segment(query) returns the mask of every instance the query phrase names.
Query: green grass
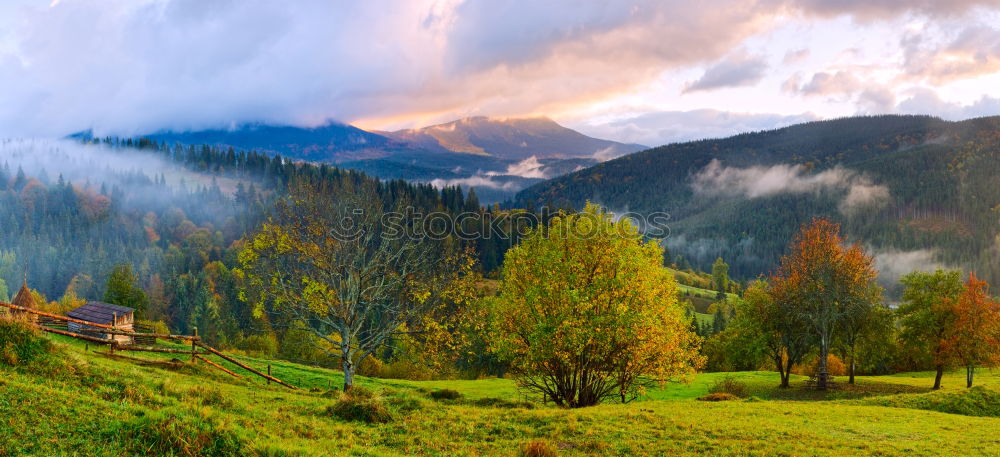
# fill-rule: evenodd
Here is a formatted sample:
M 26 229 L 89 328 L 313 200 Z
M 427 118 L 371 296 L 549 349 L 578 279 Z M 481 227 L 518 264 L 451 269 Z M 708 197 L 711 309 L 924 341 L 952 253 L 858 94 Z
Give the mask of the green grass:
M 271 364 L 274 375 L 303 388 L 293 391 L 249 377 L 237 379 L 202 365 L 171 369 L 106 358 L 76 341 L 52 337 L 58 344 L 49 356 L 63 368 L 35 371 L 31 367 L 0 364 L 0 455 L 70 456 L 192 455 L 345 456 L 517 456 L 525 443 L 538 439 L 551 444 L 560 456 L 606 455 L 841 456 L 878 455 L 883 456 L 1000 455 L 1000 420 L 975 408 L 993 405 L 1000 377 L 983 371 L 976 381 L 986 388 L 966 393 L 963 373 L 948 373 L 942 392 L 927 393 L 933 379 L 923 373 L 859 378 L 858 385 L 823 393 L 802 389 L 803 378 L 794 378 L 792 389 L 777 389 L 778 375 L 764 372 L 699 374 L 686 383 L 672 383 L 652 390 L 640 401 L 573 410 L 519 403 L 523 397 L 512 380 L 493 379 L 474 381 L 409 381 L 360 378 L 358 384 L 373 391 L 392 417 L 386 424 L 344 419 L 328 411 L 339 401 L 330 388 L 338 388 L 343 379 L 334 371 L 284 362 L 242 357 L 258 369 Z M 696 402 L 715 382 L 727 376 L 745 383 L 754 400 L 716 403 Z M 450 388 L 463 394 L 459 399 L 434 400 L 430 392 Z M 164 360 L 171 356 L 141 354 L 146 358 Z M 974 405 L 965 410 L 954 405 Z
M 714 322 L 714 315 L 705 313 L 695 312 L 695 317 L 700 325 L 705 326 L 711 326 Z

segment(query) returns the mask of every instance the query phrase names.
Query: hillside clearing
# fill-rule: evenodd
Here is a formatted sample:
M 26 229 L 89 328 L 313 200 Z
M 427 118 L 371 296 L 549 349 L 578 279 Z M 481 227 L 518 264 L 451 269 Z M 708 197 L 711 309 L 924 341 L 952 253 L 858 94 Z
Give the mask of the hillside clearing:
M 248 379 L 236 379 L 202 366 L 175 370 L 137 365 L 83 350 L 83 344 L 53 336 L 58 343 L 56 356 L 66 359 L 65 367 L 40 373 L 31 368 L 2 366 L 0 405 L 0 455 L 85 455 L 118 456 L 153 453 L 163 455 L 360 455 L 364 456 L 435 455 L 449 456 L 518 455 L 523 444 L 536 438 L 553 444 L 560 455 L 918 455 L 998 455 L 1000 440 L 995 433 L 1000 419 L 941 413 L 908 407 L 923 395 L 962 395 L 961 373 L 948 374 L 943 393 L 926 394 L 930 376 L 924 373 L 860 378 L 858 391 L 836 390 L 823 394 L 801 389 L 802 378 L 794 379 L 794 389 L 779 391 L 776 374 L 763 372 L 699 374 L 688 383 L 671 384 L 650 392 L 645 400 L 625 405 L 612 404 L 572 411 L 523 402 L 512 380 L 423 381 L 360 379 L 358 384 L 377 392 L 388 405 L 394 420 L 386 424 L 370 425 L 345 421 L 324 413 L 339 394 L 328 389 L 341 383 L 334 371 L 283 362 L 244 358 L 255 366 L 270 364 L 275 375 L 302 388 L 294 391 Z M 750 400 L 710 404 L 693 401 L 726 375 L 745 383 L 755 397 Z M 428 393 L 443 388 L 457 390 L 463 398 L 455 400 L 433 400 Z M 983 372 L 979 383 L 993 389 L 1000 384 L 1000 375 Z

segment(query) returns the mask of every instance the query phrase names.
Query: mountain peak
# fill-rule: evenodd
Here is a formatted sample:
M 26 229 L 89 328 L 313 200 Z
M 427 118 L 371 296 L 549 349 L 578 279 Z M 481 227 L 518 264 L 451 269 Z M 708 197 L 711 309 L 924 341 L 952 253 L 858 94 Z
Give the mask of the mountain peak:
M 386 133 L 390 138 L 427 148 L 516 160 L 522 160 L 533 156 L 540 159 L 553 158 L 600 158 L 617 156 L 643 149 L 640 145 L 628 145 L 589 137 L 559 124 L 548 117 L 509 118 L 478 116 L 472 116 L 445 123 L 419 128 Z

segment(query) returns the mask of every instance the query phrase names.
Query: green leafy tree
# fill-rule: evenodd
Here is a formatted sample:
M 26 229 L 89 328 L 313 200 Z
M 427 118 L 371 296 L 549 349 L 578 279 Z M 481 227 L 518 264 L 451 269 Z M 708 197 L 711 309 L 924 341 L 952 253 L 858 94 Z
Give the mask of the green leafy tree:
M 495 323 L 491 338 L 492 350 L 509 363 L 519 385 L 565 407 L 584 407 L 615 397 L 624 402 L 636 398 L 648 384 L 691 373 L 704 362 L 698 352 L 700 339 L 689 330 L 690 325 L 677 301 L 677 286 L 668 270 L 662 268 L 662 251 L 654 242 L 643 242 L 635 227 L 626 219 L 616 222 L 596 205 L 588 204 L 582 213 L 554 217 L 547 228 L 535 229 L 505 257 L 499 298 L 494 309 Z
M 106 290 L 103 300 L 107 303 L 128 307 L 135 309 L 137 314 L 141 315 L 148 306 L 148 297 L 141 287 L 137 286 L 138 280 L 130 265 L 126 264 L 119 264 L 113 269 L 108 278 Z
M 873 301 L 862 301 L 853 306 L 848 308 L 839 325 L 836 342 L 847 364 L 849 379 L 849 384 L 854 384 L 857 368 L 859 350 L 866 341 L 880 341 L 885 334 L 891 333 L 892 329 L 891 312 L 888 307 L 881 303 Z M 880 291 L 872 291 L 872 296 L 878 295 Z
M 813 347 L 813 340 L 809 331 L 809 324 L 791 301 L 775 299 L 770 286 L 766 281 L 759 280 L 751 282 L 744 293 L 743 301 L 736 307 L 735 327 L 747 335 L 750 340 L 764 348 L 764 352 L 773 361 L 780 376 L 780 387 L 789 388 L 791 370 L 793 366 L 800 363 L 804 357 Z
M 901 337 L 905 344 L 916 352 L 928 355 L 936 372 L 933 389 L 940 389 L 944 371 L 953 361 L 948 345 L 948 337 L 955 320 L 955 316 L 949 304 L 955 302 L 964 290 L 960 271 L 950 271 L 938 270 L 933 273 L 921 272 L 913 272 L 903 277 L 900 282 L 904 285 L 903 301 L 898 310 L 901 320 L 902 330 Z
M 717 297 L 720 300 L 725 298 L 729 285 L 729 266 L 725 263 L 721 257 L 718 257 L 712 265 L 712 271 L 713 285 L 718 292 Z

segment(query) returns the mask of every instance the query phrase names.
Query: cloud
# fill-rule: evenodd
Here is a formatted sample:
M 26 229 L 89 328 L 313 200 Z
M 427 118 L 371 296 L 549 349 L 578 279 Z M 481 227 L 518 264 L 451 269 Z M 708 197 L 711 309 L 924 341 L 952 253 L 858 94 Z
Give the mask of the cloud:
M 892 249 L 875 249 L 869 248 L 874 259 L 874 266 L 879 272 L 880 283 L 889 284 L 896 284 L 905 275 L 915 271 L 931 272 L 940 269 L 949 269 L 946 265 L 936 260 L 937 251 L 929 249 L 925 249 L 910 251 L 904 251 Z
M 513 191 L 520 190 L 521 186 L 519 183 L 512 181 L 501 181 L 495 180 L 488 176 L 480 175 L 475 175 L 466 178 L 446 179 L 434 179 L 429 183 L 435 187 L 440 188 L 451 186 L 461 186 L 464 188 L 477 187 L 483 187 L 507 191 Z
M 786 89 L 805 96 L 821 96 L 850 95 L 863 88 L 863 83 L 852 72 L 844 71 L 839 71 L 835 72 L 818 72 L 812 75 L 809 81 L 800 84 L 797 75 L 784 84 Z
M 971 9 L 983 7 L 996 7 L 1000 2 L 993 0 L 884 0 L 874 1 L 866 0 L 802 0 L 795 2 L 802 11 L 812 14 L 827 16 L 835 16 L 849 14 L 860 21 L 871 21 L 896 17 L 908 13 L 925 15 L 933 17 L 954 16 L 964 13 Z
M 621 156 L 622 155 L 619 151 L 615 146 L 609 146 L 600 150 L 599 150 L 594 153 L 593 158 L 601 162 L 607 161 Z
M 740 133 L 778 128 L 798 123 L 817 120 L 817 116 L 807 113 L 795 115 L 787 115 L 767 113 L 739 113 L 705 109 L 688 111 L 657 111 L 640 114 L 614 120 L 589 124 L 578 124 L 573 127 L 589 135 L 605 138 L 614 138 L 619 141 L 653 146 L 699 139 L 725 137 Z
M 965 21 L 955 21 L 952 27 L 945 29 L 945 37 L 937 37 L 924 31 L 907 33 L 900 41 L 904 54 L 903 68 L 907 75 L 918 80 L 925 80 L 935 84 L 942 84 L 956 80 L 970 78 L 1000 72 L 1000 30 L 991 23 L 975 22 L 970 25 Z
M 896 104 L 896 96 L 893 91 L 885 87 L 877 86 L 873 86 L 862 91 L 857 98 L 857 104 L 860 113 L 872 114 L 892 112 Z
M 665 69 L 678 68 L 723 56 L 745 38 L 766 28 L 774 14 L 763 5 L 736 10 L 727 7 L 732 0 L 712 0 L 697 8 L 677 2 L 642 0 L 627 5 L 619 2 L 533 1 L 471 2 L 444 0 L 333 2 L 322 0 L 275 2 L 264 0 L 111 0 L 96 2 L 73 0 L 49 8 L 29 2 L 18 11 L 11 52 L 0 55 L 0 133 L 23 135 L 59 135 L 92 127 L 100 133 L 128 134 L 166 128 L 178 130 L 225 126 L 246 121 L 316 125 L 331 119 L 347 122 L 390 123 L 395 119 L 455 117 L 478 114 L 501 116 L 530 114 L 619 93 L 654 79 Z
M 723 196 L 749 198 L 765 197 L 786 193 L 798 194 L 836 191 L 846 193 L 839 206 L 841 212 L 849 212 L 861 206 L 878 205 L 884 204 L 890 196 L 888 188 L 873 183 L 871 179 L 854 171 L 839 166 L 810 175 L 806 168 L 800 165 L 779 164 L 770 167 L 756 166 L 745 168 L 726 167 L 718 160 L 714 160 L 693 177 L 691 185 L 696 194 L 711 196 Z
M 543 168 L 543 164 L 534 155 L 517 163 L 508 166 L 505 172 L 497 172 L 493 171 L 485 173 L 486 176 L 516 176 L 524 178 L 548 179 L 546 172 Z
M 974 102 L 969 104 L 964 104 L 946 101 L 941 99 L 935 90 L 925 88 L 919 88 L 908 91 L 908 97 L 903 100 L 896 106 L 895 111 L 907 114 L 916 114 L 933 113 L 942 118 L 952 120 L 958 120 L 986 116 L 997 115 L 1000 111 L 1000 98 L 996 98 L 985 95 Z
M 60 135 L 93 127 L 100 134 L 131 134 L 167 128 L 179 130 L 218 127 L 252 121 L 311 126 L 334 120 L 381 128 L 411 123 L 424 125 L 471 115 L 514 116 L 568 112 L 654 84 L 668 71 L 685 71 L 717 61 L 690 89 L 697 90 L 744 85 L 760 80 L 763 62 L 736 54 L 749 38 L 763 35 L 788 21 L 847 15 L 864 22 L 914 16 L 951 18 L 977 7 L 998 5 L 996 1 L 904 1 L 708 0 L 696 3 L 677 0 L 637 0 L 629 2 L 558 0 L 514 0 L 492 1 L 439 0 L 336 2 L 321 0 L 278 2 L 267 0 L 65 0 L 51 4 L 32 0 L 0 1 L 0 135 L 37 136 Z M 977 42 L 993 45 L 988 32 L 971 30 L 938 53 L 930 42 L 917 46 L 935 56 L 971 55 Z M 948 70 L 926 65 L 918 52 L 911 61 L 918 74 L 924 67 L 958 75 L 971 74 L 965 67 Z M 994 52 L 988 49 L 981 71 L 992 69 Z
M 810 50 L 806 48 L 800 49 L 787 51 L 782 61 L 786 65 L 792 64 L 799 63 L 803 61 L 808 58 L 810 54 Z
M 740 54 L 728 58 L 708 68 L 700 78 L 688 84 L 683 93 L 732 87 L 746 86 L 756 84 L 762 79 L 767 68 L 767 64 L 764 58 L 757 56 L 751 56 Z

